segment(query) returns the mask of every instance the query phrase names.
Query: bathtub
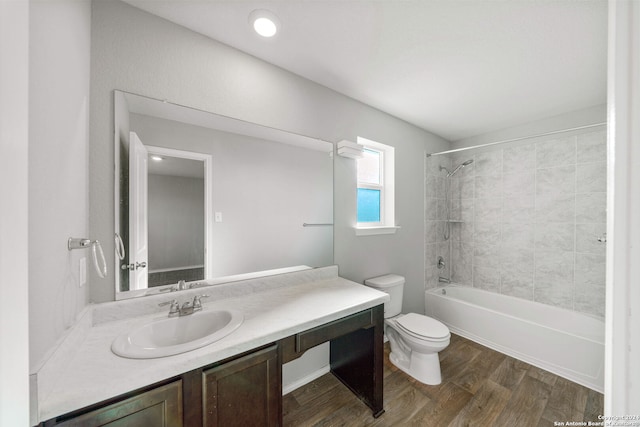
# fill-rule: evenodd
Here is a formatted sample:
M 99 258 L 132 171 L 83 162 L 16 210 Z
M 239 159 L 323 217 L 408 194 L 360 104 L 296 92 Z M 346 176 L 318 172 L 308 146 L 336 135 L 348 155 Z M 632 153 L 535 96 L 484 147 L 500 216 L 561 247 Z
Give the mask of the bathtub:
M 558 375 L 602 393 L 604 386 L 604 322 L 600 319 L 568 310 L 464 286 L 449 285 L 427 291 L 425 295 L 426 314 L 446 324 L 452 332 L 488 347 Z

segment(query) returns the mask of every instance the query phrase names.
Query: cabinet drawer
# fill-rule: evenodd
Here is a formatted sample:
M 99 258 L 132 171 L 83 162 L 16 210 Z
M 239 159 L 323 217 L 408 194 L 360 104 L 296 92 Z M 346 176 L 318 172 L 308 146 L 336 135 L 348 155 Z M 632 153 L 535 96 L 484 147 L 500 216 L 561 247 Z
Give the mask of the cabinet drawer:
M 295 351 L 299 353 L 303 352 L 322 343 L 344 335 L 359 329 L 366 328 L 373 326 L 372 314 L 372 310 L 366 310 L 352 315 L 300 333 L 295 335 Z

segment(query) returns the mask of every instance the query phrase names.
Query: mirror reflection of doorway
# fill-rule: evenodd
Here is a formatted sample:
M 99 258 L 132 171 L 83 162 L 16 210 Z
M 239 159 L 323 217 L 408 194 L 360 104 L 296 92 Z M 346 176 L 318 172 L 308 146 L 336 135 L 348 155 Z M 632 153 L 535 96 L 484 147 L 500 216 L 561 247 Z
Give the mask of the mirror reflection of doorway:
M 195 281 L 204 279 L 205 255 L 205 197 L 205 177 L 203 161 L 156 154 L 151 148 L 149 155 L 148 198 L 149 207 L 148 220 L 149 246 L 149 261 L 148 286 L 151 287 L 175 283 L 180 280 Z
M 206 250 L 211 229 L 206 220 L 210 215 L 210 199 L 206 195 L 210 188 L 211 166 L 211 155 L 144 145 L 132 131 L 131 135 L 141 148 L 138 163 L 144 164 L 144 168 L 133 168 L 129 171 L 138 170 L 138 174 L 144 174 L 144 179 L 136 179 L 130 176 L 130 207 L 142 205 L 131 199 L 131 195 L 143 194 L 139 190 L 143 188 L 144 209 L 130 209 L 130 236 L 144 237 L 144 241 L 130 247 L 143 246 L 145 250 L 140 253 L 131 251 L 131 265 L 146 267 L 130 269 L 129 281 L 132 289 L 140 289 L 176 283 L 181 280 L 194 281 L 205 279 L 210 268 Z

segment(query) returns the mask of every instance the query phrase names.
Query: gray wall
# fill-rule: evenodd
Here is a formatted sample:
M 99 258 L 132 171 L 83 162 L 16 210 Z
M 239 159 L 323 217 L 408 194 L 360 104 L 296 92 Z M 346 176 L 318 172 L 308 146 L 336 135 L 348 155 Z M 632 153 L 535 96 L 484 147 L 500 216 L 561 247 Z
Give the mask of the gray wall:
M 342 276 L 360 282 L 369 277 L 392 272 L 405 275 L 408 279 L 404 311 L 424 312 L 422 291 L 424 281 L 423 234 L 424 151 L 439 151 L 449 147 L 446 141 L 407 123 L 251 56 L 117 1 L 94 2 L 92 20 L 91 139 L 90 162 L 92 173 L 90 182 L 91 232 L 106 242 L 111 242 L 113 226 L 113 90 L 118 89 L 197 108 L 330 141 L 353 140 L 361 136 L 396 147 L 396 218 L 402 228 L 395 235 L 356 237 L 351 227 L 355 222 L 355 162 L 338 157 L 335 162 L 335 262 L 339 265 Z M 95 302 L 113 300 L 113 283 L 93 282 L 91 298 Z M 113 246 L 106 250 L 109 262 L 113 264 Z
M 85 1 L 30 2 L 29 149 L 29 318 L 30 360 L 32 370 L 36 368 L 66 329 L 73 324 L 78 313 L 87 305 L 89 286 L 79 287 L 79 259 L 86 256 L 88 270 L 92 268 L 89 251 L 67 251 L 68 237 L 91 237 L 112 242 L 112 234 L 90 235 L 88 225 L 89 211 L 88 188 L 90 26 L 90 3 Z

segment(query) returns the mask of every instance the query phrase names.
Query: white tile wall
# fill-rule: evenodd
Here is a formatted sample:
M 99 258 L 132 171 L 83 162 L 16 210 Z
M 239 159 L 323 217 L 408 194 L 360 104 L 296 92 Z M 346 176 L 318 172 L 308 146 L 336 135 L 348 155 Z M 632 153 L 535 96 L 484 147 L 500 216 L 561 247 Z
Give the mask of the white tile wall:
M 560 138 L 539 139 L 528 143 L 498 146 L 479 152 L 465 151 L 449 156 L 433 156 L 428 158 L 425 170 L 425 246 L 426 262 L 425 287 L 438 286 L 438 276 L 449 277 L 457 283 L 604 317 L 605 245 L 597 240 L 606 231 L 606 130 L 602 129 Z M 450 193 L 450 219 L 462 221 L 450 223 L 450 240 L 444 241 L 445 220 L 447 216 L 444 191 L 448 184 Z M 442 165 L 449 170 L 472 158 L 474 163 L 462 169 L 447 183 Z M 438 256 L 443 256 L 447 265 L 442 271 L 436 268 Z

